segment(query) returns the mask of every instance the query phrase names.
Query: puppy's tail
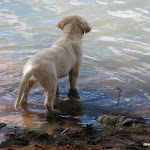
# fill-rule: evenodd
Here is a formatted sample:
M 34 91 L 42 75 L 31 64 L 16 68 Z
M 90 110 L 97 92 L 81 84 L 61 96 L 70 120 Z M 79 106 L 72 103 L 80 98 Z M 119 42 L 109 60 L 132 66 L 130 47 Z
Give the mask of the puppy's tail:
M 18 94 L 15 104 L 15 108 L 17 111 L 17 108 L 20 102 L 24 91 L 27 85 L 29 80 L 33 74 L 33 70 L 29 70 L 31 71 L 26 72 L 24 76 L 23 77 L 22 81 L 21 81 Z

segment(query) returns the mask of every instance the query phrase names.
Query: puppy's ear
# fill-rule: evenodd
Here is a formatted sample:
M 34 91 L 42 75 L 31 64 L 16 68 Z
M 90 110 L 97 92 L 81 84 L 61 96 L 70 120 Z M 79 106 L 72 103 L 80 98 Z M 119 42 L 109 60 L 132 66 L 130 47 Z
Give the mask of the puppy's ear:
M 71 17 L 66 17 L 64 18 L 57 23 L 57 27 L 61 29 L 62 31 L 65 26 L 66 25 L 72 20 Z
M 79 25 L 80 27 L 83 32 L 83 33 L 87 33 L 91 31 L 91 27 L 89 25 L 85 20 L 84 22 L 80 22 Z

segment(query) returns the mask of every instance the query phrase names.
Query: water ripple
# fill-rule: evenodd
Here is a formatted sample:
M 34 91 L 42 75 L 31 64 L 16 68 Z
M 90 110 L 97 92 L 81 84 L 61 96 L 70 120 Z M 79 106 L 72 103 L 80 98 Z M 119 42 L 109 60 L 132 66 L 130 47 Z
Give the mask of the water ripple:
M 144 16 L 141 14 L 134 11 L 128 10 L 124 11 L 114 11 L 116 12 L 112 11 L 107 11 L 109 15 L 115 16 L 116 17 L 127 18 L 131 18 L 137 22 L 150 21 L 150 18 L 146 16 Z
M 43 104 L 44 102 L 44 90 L 38 86 L 33 88 L 29 96 L 29 100 L 28 111 L 23 110 L 19 107 L 18 111 L 16 112 L 13 105 L 17 95 L 19 84 L 21 80 L 23 66 L 27 60 L 41 50 L 50 46 L 58 39 L 61 34 L 61 30 L 56 27 L 56 23 L 63 17 L 69 15 L 80 15 L 87 19 L 92 28 L 92 31 L 84 36 L 83 43 L 84 58 L 80 73 L 78 84 L 78 97 L 70 96 L 68 92 L 69 91 L 68 78 L 65 78 L 59 81 L 60 87 L 58 100 L 70 108 L 69 102 L 77 102 L 81 112 L 77 117 L 74 117 L 75 121 L 62 119 L 67 124 L 62 127 L 69 126 L 76 123 L 77 128 L 79 124 L 83 124 L 94 121 L 93 117 L 101 113 L 108 112 L 108 113 L 117 112 L 136 113 L 148 119 L 149 113 L 149 108 L 146 107 L 150 105 L 150 51 L 150 35 L 149 37 L 150 29 L 149 25 L 150 21 L 149 10 L 150 2 L 146 0 L 139 1 L 135 0 L 126 1 L 120 0 L 87 0 L 86 2 L 82 0 L 57 1 L 43 0 L 28 0 L 24 1 L 20 0 L 15 1 L 9 0 L 4 0 L 0 2 L 0 88 L 0 118 L 6 123 L 18 125 L 28 128 L 40 128 L 42 127 L 50 132 L 52 126 L 59 127 L 60 122 L 54 119 L 53 123 L 48 123 L 44 118 L 45 109 Z M 120 100 L 118 103 L 118 91 L 116 87 L 121 88 L 123 92 L 121 94 Z M 119 108 L 116 108 L 116 104 L 118 104 Z M 146 110 L 142 112 L 139 110 L 143 110 L 146 108 Z

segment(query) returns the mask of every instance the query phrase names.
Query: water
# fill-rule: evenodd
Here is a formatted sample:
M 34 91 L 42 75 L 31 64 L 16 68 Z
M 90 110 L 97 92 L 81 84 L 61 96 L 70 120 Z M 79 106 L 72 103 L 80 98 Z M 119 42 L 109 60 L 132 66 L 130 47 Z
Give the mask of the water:
M 76 0 L 53 1 L 47 0 L 1 0 L 0 3 L 0 122 L 4 122 L 10 125 L 17 125 L 26 128 L 43 130 L 51 134 L 52 129 L 61 127 L 66 128 L 76 129 L 87 124 L 94 123 L 98 124 L 95 119 L 96 116 L 103 113 L 116 114 L 133 114 L 143 116 L 150 124 L 150 36 L 150 2 L 147 0 L 128 0 L 124 1 L 118 0 L 85 0 L 78 1 Z M 19 108 L 16 112 L 14 108 L 14 103 L 17 96 L 18 87 L 22 77 L 22 68 L 26 61 L 35 54 L 43 49 L 52 45 L 54 41 L 58 39 L 62 32 L 56 27 L 56 23 L 63 17 L 68 15 L 81 15 L 89 22 L 92 28 L 91 32 L 84 36 L 83 42 L 84 58 L 80 74 L 78 85 L 78 95 L 73 95 L 69 93 L 68 78 L 61 79 L 59 83 L 60 87 L 56 107 L 60 109 L 63 113 L 58 118 L 54 118 L 48 122 L 45 118 L 45 109 L 43 105 L 45 96 L 44 91 L 40 86 L 35 86 L 29 94 L 29 103 L 26 109 Z M 119 91 L 118 86 L 122 91 L 119 97 Z

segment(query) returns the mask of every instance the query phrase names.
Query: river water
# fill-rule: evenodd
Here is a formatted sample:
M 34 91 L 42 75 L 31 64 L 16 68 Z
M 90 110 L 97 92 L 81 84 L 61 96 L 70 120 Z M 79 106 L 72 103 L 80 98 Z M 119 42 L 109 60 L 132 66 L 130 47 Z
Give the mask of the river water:
M 150 0 L 95 0 L 58 0 L 54 1 L 46 0 L 1 0 L 0 3 L 0 121 L 11 125 L 15 125 L 31 129 L 37 129 L 46 131 L 50 133 L 52 128 L 64 128 L 69 127 L 75 129 L 90 123 L 98 124 L 95 119 L 97 115 L 105 113 L 122 115 L 126 114 L 139 115 L 143 117 L 150 123 L 150 10 Z M 84 36 L 83 41 L 83 45 L 84 57 L 78 82 L 78 95 L 69 93 L 68 77 L 61 79 L 59 83 L 60 87 L 56 107 L 60 109 L 62 113 L 59 117 L 47 121 L 45 118 L 45 109 L 43 104 L 45 96 L 44 91 L 39 85 L 35 86 L 30 93 L 27 107 L 22 110 L 20 106 L 17 111 L 14 108 L 14 103 L 17 96 L 18 87 L 22 77 L 22 70 L 25 63 L 28 59 L 43 49 L 52 45 L 54 41 L 58 39 L 62 32 L 56 27 L 56 23 L 63 17 L 68 15 L 80 15 L 88 21 L 92 28 L 91 32 Z M 121 93 L 119 89 L 123 90 Z

